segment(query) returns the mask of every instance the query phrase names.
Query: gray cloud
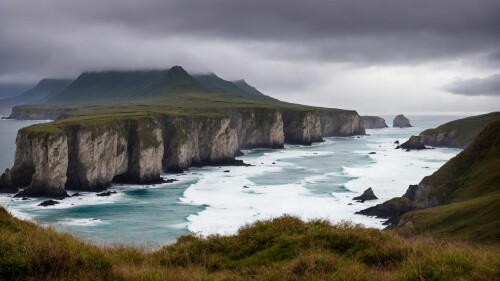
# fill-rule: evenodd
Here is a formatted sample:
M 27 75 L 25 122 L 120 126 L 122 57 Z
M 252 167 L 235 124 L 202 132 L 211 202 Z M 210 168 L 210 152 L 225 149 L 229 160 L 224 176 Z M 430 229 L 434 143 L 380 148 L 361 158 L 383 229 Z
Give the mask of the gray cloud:
M 146 67 L 157 66 L 150 63 L 153 56 L 166 56 L 161 53 L 140 54 L 144 60 L 126 65 L 116 61 L 130 59 L 137 53 L 124 51 L 121 58 L 116 54 L 105 56 L 98 54 L 97 45 L 104 51 L 111 51 L 120 42 L 138 50 L 146 44 L 159 44 L 163 41 L 184 38 L 190 43 L 217 41 L 242 46 L 257 45 L 253 52 L 262 58 L 284 60 L 310 60 L 314 61 L 365 64 L 412 64 L 444 59 L 454 59 L 481 55 L 487 62 L 499 57 L 490 54 L 499 54 L 500 1 L 494 0 L 446 0 L 424 1 L 392 0 L 367 1 L 363 0 L 322 0 L 300 1 L 276 0 L 267 1 L 207 0 L 146 0 L 142 1 L 122 0 L 99 1 L 35 0 L 28 1 L 0 0 L 0 76 L 13 73 L 38 72 L 61 72 L 62 68 L 76 69 L 75 64 L 85 67 L 99 66 L 118 67 Z M 185 57 L 191 46 L 179 46 L 165 45 L 162 53 L 174 52 Z M 163 62 L 175 61 L 169 58 Z M 206 56 L 214 55 L 207 51 Z
M 500 97 L 500 74 L 496 74 L 483 78 L 476 78 L 464 80 L 457 80 L 446 86 L 445 85 L 445 90 L 452 93 L 461 95 L 474 96 L 496 96 Z
M 267 94 L 285 100 L 316 105 L 359 109 L 362 113 L 436 111 L 484 111 L 499 110 L 494 96 L 469 97 L 467 105 L 463 103 L 464 95 L 445 95 L 441 86 L 455 77 L 487 76 L 500 68 L 500 0 L 437 0 L 429 1 L 407 0 L 314 0 L 302 1 L 278 0 L 260 1 L 238 0 L 90 0 L 82 1 L 58 0 L 0 0 L 0 82 L 32 81 L 46 77 L 74 77 L 87 70 L 166 68 L 175 65 L 181 65 L 192 72 L 214 71 L 223 78 L 233 80 L 243 78 Z M 433 98 L 432 108 L 426 100 Z

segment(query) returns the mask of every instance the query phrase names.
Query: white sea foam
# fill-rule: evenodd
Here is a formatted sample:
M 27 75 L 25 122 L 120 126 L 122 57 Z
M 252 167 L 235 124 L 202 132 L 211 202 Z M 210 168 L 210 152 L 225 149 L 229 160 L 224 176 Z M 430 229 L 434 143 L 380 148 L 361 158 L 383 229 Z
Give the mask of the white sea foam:
M 443 163 L 456 154 L 459 150 L 439 148 L 441 149 L 408 152 L 394 149 L 394 138 L 376 136 L 380 132 L 375 132 L 375 137 L 367 136 L 354 140 L 366 142 L 366 150 L 357 150 L 352 153 L 368 155 L 370 160 L 365 164 L 346 165 L 341 172 L 328 172 L 318 175 L 305 176 L 297 182 L 275 185 L 257 185 L 249 179 L 269 173 L 278 172 L 289 166 L 297 167 L 296 163 L 287 162 L 295 158 L 335 156 L 335 151 L 327 151 L 316 149 L 336 141 L 331 137 L 327 142 L 318 144 L 314 147 L 300 147 L 290 146 L 284 150 L 265 152 L 261 157 L 250 157 L 243 161 L 249 160 L 258 166 L 231 168 L 228 174 L 216 169 L 205 170 L 197 183 L 190 186 L 184 193 L 181 201 L 188 204 L 207 206 L 202 212 L 188 216 L 189 230 L 203 235 L 216 233 L 221 234 L 233 234 L 242 226 L 257 220 L 267 219 L 287 214 L 297 216 L 306 220 L 320 218 L 336 222 L 347 220 L 367 226 L 381 228 L 383 220 L 354 214 L 356 212 L 404 193 L 409 184 L 416 184 L 423 178 L 438 169 Z M 352 192 L 331 192 L 329 196 L 314 193 L 306 187 L 310 184 L 324 182 L 331 178 L 340 176 L 349 177 L 343 185 Z M 372 187 L 379 199 L 362 203 L 353 202 L 352 197 L 359 195 L 368 187 Z M 310 171 L 315 171 L 314 167 L 306 167 Z M 409 135 L 414 132 L 407 130 Z
M 95 218 L 65 218 L 58 222 L 58 223 L 63 225 L 76 226 L 92 226 L 109 223 Z

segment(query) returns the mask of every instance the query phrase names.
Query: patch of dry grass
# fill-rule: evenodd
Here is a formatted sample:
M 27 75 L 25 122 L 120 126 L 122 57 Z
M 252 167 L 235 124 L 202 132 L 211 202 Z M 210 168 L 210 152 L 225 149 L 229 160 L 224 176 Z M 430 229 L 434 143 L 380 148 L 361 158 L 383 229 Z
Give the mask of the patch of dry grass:
M 482 245 L 424 237 L 403 238 L 392 232 L 365 228 L 347 223 L 335 225 L 319 220 L 306 223 L 296 218 L 286 216 L 269 221 L 258 222 L 243 228 L 235 236 L 213 236 L 206 238 L 191 236 L 180 237 L 176 243 L 154 251 L 130 246 L 97 246 L 83 242 L 69 234 L 61 233 L 48 228 L 14 218 L 0 207 L 0 280 L 7 280 L 494 280 L 500 273 L 500 254 L 498 244 Z

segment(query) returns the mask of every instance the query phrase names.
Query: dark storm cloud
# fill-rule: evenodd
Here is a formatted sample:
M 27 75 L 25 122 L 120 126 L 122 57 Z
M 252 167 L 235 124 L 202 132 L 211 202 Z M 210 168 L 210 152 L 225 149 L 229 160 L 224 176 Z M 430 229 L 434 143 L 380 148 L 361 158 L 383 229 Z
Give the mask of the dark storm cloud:
M 477 78 L 465 80 L 457 80 L 450 84 L 445 86 L 445 90 L 455 94 L 471 96 L 496 96 L 500 97 L 500 74 L 496 74 L 483 78 Z
M 156 66 L 154 57 L 174 52 L 176 57 L 191 56 L 188 51 L 199 42 L 217 41 L 224 45 L 235 45 L 249 49 L 260 57 L 284 60 L 306 60 L 366 64 L 402 64 L 423 63 L 436 60 L 463 58 L 469 56 L 488 58 L 497 54 L 500 43 L 500 0 L 445 0 L 423 1 L 391 0 L 368 1 L 364 0 L 319 0 L 299 1 L 279 0 L 263 1 L 211 0 L 179 0 L 175 1 L 151 0 L 93 0 L 79 1 L 57 0 L 0 0 L 0 75 L 31 72 L 75 73 L 89 67 L 145 67 Z M 166 43 L 161 53 L 153 52 L 137 55 L 134 50 L 176 38 L 176 45 Z M 138 60 L 125 65 L 120 61 L 131 60 L 134 55 Z M 166 56 L 165 61 L 178 63 L 174 58 Z M 127 46 L 128 50 L 114 52 L 113 50 Z M 220 54 L 207 52 L 207 56 Z M 110 52 L 103 56 L 100 52 Z

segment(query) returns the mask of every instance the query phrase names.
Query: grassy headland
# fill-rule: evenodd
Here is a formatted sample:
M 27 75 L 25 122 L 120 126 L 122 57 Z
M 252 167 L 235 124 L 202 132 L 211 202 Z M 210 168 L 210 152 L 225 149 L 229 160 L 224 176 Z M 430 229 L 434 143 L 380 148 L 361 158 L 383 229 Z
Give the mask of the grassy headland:
M 500 241 L 500 119 L 488 124 L 470 145 L 458 155 L 449 161 L 433 174 L 423 179 L 421 184 L 433 186 L 428 198 L 434 198 L 440 206 L 408 213 L 403 216 L 402 220 L 405 225 L 401 231 L 426 231 L 476 240 L 486 239 Z
M 444 124 L 436 128 L 426 130 L 420 133 L 423 139 L 425 145 L 451 147 L 464 148 L 471 143 L 478 134 L 485 128 L 487 124 L 499 118 L 500 118 L 500 112 L 493 112 L 491 113 L 459 119 Z

